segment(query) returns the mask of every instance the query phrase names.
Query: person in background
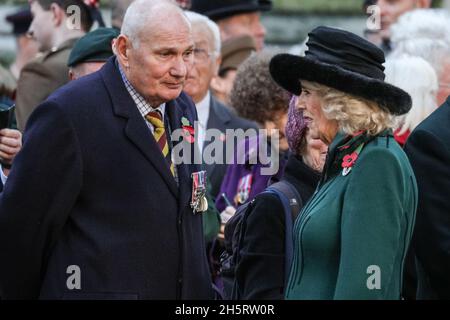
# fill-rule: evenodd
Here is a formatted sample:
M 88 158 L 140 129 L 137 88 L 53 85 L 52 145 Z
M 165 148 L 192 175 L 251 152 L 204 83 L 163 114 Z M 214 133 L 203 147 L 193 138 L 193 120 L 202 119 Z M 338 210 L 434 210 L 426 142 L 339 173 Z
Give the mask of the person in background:
M 225 143 L 223 143 L 223 149 L 215 151 L 222 154 L 215 154 L 216 158 L 222 157 L 221 163 L 211 163 L 205 157 L 209 156 L 207 149 L 212 142 L 207 136 L 207 130 L 214 129 L 219 130 L 226 139 L 226 129 L 242 129 L 245 131 L 251 128 L 256 129 L 256 124 L 237 116 L 221 103 L 211 94 L 210 87 L 211 80 L 217 75 L 221 60 L 220 52 L 221 48 L 220 33 L 216 24 L 207 17 L 191 11 L 184 11 L 191 22 L 194 41 L 196 47 L 194 51 L 194 64 L 192 69 L 188 73 L 187 79 L 185 83 L 184 90 L 193 100 L 196 105 L 197 112 L 199 120 L 196 135 L 196 142 L 205 162 L 205 166 L 211 185 L 211 193 L 214 199 L 218 193 L 225 174 L 227 169 Z
M 272 4 L 271 0 L 237 0 L 233 1 L 225 0 L 192 0 L 191 10 L 207 16 L 219 25 L 222 41 L 226 41 L 231 38 L 237 37 L 243 35 L 249 35 L 253 37 L 258 51 L 264 49 L 264 42 L 266 31 L 260 20 L 260 12 L 264 11 L 268 11 L 272 8 Z
M 286 54 L 275 55 L 270 64 L 270 71 L 276 82 L 293 94 L 299 95 L 298 108 L 302 110 L 313 138 L 320 138 L 329 148 L 327 159 L 317 190 L 296 219 L 293 232 L 294 252 L 290 275 L 285 294 L 287 299 L 331 300 L 360 299 L 400 299 L 404 259 L 411 239 L 417 205 L 417 187 L 413 171 L 405 154 L 392 135 L 393 117 L 407 113 L 411 107 L 411 97 L 401 89 L 384 82 L 384 55 L 382 50 L 366 40 L 348 31 L 320 26 L 309 32 L 308 49 L 304 57 Z
M 255 197 L 252 207 L 252 212 L 248 214 L 248 218 L 240 252 L 240 261 L 236 268 L 236 280 L 238 284 L 240 299 L 284 299 L 285 283 L 285 218 L 284 207 L 281 201 L 276 195 L 261 193 Z M 316 189 L 325 160 L 328 148 L 320 139 L 314 138 L 307 129 L 307 124 L 303 116 L 303 112 L 297 109 L 297 97 L 293 95 L 288 114 L 288 120 L 285 131 L 291 152 L 282 179 L 295 189 L 300 198 L 299 210 L 308 202 Z
M 395 140 L 403 147 L 408 137 L 415 127 L 431 114 L 437 107 L 436 98 L 436 94 L 438 90 L 438 80 L 435 72 L 431 65 L 422 58 L 418 57 L 404 55 L 396 58 L 388 59 L 385 64 L 385 72 L 386 76 L 385 81 L 406 91 L 412 97 L 412 108 L 408 113 L 397 118 L 394 134 Z
M 134 0 L 111 0 L 111 23 L 112 27 L 119 31 L 120 31 L 123 21 L 124 16 L 126 11 L 129 6 Z
M 363 14 L 367 16 L 367 20 L 365 21 L 370 22 L 365 24 L 365 28 L 363 32 L 364 38 L 377 46 L 381 47 L 383 43 L 381 32 L 380 28 L 374 23 L 378 17 L 376 16 L 377 8 L 373 7 L 377 2 L 379 0 L 364 0 L 362 7 Z
M 244 35 L 222 42 L 221 56 L 222 58 L 218 73 L 211 80 L 211 90 L 215 98 L 225 105 L 229 106 L 231 105 L 230 98 L 231 89 L 232 89 L 238 68 L 250 55 L 256 51 L 256 46 L 252 36 Z
M 97 71 L 103 66 L 110 57 L 114 55 L 112 48 L 112 43 L 114 39 L 118 37 L 120 33 L 117 29 L 102 27 L 88 33 L 79 39 L 75 44 L 69 56 L 67 64 L 69 68 L 69 79 L 74 80 Z
M 446 10 L 432 9 L 418 9 L 409 12 L 401 16 L 395 25 L 391 26 L 391 37 L 393 49 L 388 58 L 392 58 L 404 55 L 418 56 L 424 59 L 432 65 L 438 77 L 439 85 L 439 89 L 437 93 L 437 104 L 442 105 L 450 94 L 450 15 Z
M 12 25 L 13 29 L 12 31 L 16 39 L 16 48 L 17 48 L 14 62 L 11 64 L 9 69 L 16 80 L 18 79 L 21 71 L 25 64 L 35 57 L 38 52 L 38 44 L 34 39 L 27 36 L 27 32 L 29 28 L 32 21 L 32 16 L 31 12 L 29 8 L 25 8 L 20 10 L 17 12 L 6 17 L 6 21 Z
M 35 39 L 42 54 L 37 57 L 24 66 L 20 74 L 17 86 L 16 109 L 16 114 L 19 130 L 24 131 L 29 116 L 37 106 L 42 102 L 54 91 L 69 81 L 68 74 L 67 60 L 74 43 L 87 32 L 89 31 L 93 23 L 92 13 L 97 11 L 95 1 L 90 2 L 88 6 L 83 0 L 30 0 L 30 6 L 33 17 L 28 33 L 31 37 Z M 80 25 L 76 25 L 76 20 L 71 19 L 67 8 L 74 5 L 80 7 Z M 90 10 L 89 6 L 96 7 Z
M 391 39 L 391 26 L 398 20 L 400 16 L 412 10 L 419 8 L 430 8 L 432 0 L 377 0 L 375 4 L 379 7 L 380 18 L 381 28 L 380 33 L 382 41 L 380 48 L 387 54 L 392 50 Z
M 268 68 L 270 60 L 274 52 L 264 50 L 264 51 L 251 56 L 239 66 L 231 96 L 231 102 L 238 115 L 257 123 L 262 129 L 266 129 L 267 135 L 250 135 L 246 139 L 238 141 L 234 153 L 234 162 L 228 166 L 225 176 L 220 187 L 220 191 L 217 195 L 215 204 L 220 213 L 221 219 L 220 233 L 211 250 L 211 257 L 215 282 L 219 288 L 223 288 L 220 267 L 220 257 L 224 250 L 223 242 L 225 224 L 234 214 L 237 207 L 252 199 L 266 188 L 270 180 L 278 181 L 282 176 L 287 157 L 288 145 L 284 132 L 287 119 L 287 112 L 291 95 L 276 84 L 270 76 Z M 277 172 L 272 175 L 265 175 L 262 170 L 269 165 L 261 162 L 256 151 L 263 144 L 270 146 L 265 149 L 270 150 L 271 134 L 279 134 L 278 150 L 275 150 L 279 165 Z
M 417 276 L 417 291 L 406 292 L 406 296 L 418 299 L 450 299 L 450 206 L 449 196 L 450 180 L 450 96 L 446 102 L 420 124 L 416 128 L 411 134 L 405 146 L 405 151 L 413 167 L 417 180 L 419 192 L 419 199 L 415 229 L 410 250 L 414 263 L 406 266 L 406 272 L 415 272 Z
M 251 162 L 257 153 L 258 144 L 266 141 L 270 143 L 271 135 L 275 133 L 279 134 L 279 155 L 280 163 L 278 172 L 274 175 L 276 181 L 282 176 L 287 157 L 288 145 L 285 133 L 285 128 L 287 120 L 287 114 L 290 98 L 290 94 L 275 83 L 270 75 L 268 68 L 270 60 L 276 52 L 266 50 L 250 57 L 239 67 L 231 94 L 231 104 L 238 114 L 244 118 L 254 121 L 263 129 L 267 129 L 267 136 L 250 137 L 237 146 L 236 154 L 244 154 L 245 164 L 235 163 L 229 166 L 216 201 L 216 206 L 224 217 L 234 214 L 234 209 L 252 199 L 266 188 L 272 176 L 261 174 L 262 164 L 257 158 L 255 163 Z M 233 206 L 228 206 L 223 194 L 224 194 Z

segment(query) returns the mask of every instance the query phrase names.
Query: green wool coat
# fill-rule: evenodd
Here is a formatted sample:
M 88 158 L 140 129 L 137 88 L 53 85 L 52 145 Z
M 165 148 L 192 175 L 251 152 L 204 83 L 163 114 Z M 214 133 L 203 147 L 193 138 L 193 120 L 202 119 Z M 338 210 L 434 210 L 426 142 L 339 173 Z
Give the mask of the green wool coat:
M 412 234 L 417 206 L 417 187 L 415 177 L 406 155 L 395 141 L 390 130 L 372 138 L 362 133 L 355 136 L 346 136 L 338 134 L 331 145 L 322 180 L 313 196 L 301 212 L 294 225 L 294 255 L 286 295 L 286 299 L 401 299 L 403 264 Z M 342 163 L 345 156 L 353 153 L 364 142 L 363 146 L 348 175 L 343 175 Z

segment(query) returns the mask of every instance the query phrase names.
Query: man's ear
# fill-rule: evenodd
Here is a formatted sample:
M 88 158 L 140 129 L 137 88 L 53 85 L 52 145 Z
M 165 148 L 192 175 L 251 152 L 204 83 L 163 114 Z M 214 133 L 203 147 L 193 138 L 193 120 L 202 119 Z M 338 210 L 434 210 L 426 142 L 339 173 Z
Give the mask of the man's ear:
M 72 81 L 76 79 L 75 74 L 72 68 L 69 68 L 69 80 Z
M 52 14 L 52 16 L 51 18 L 54 26 L 57 27 L 64 23 L 66 16 L 64 9 L 57 4 L 56 3 L 52 3 L 50 6 L 50 10 Z
M 129 68 L 129 50 L 131 46 L 131 42 L 129 38 L 126 36 L 121 34 L 119 37 L 115 39 L 114 46 L 115 53 L 121 64 L 124 68 Z
M 217 77 L 218 75 L 219 70 L 222 60 L 221 54 L 220 56 L 219 54 L 215 59 L 215 65 L 214 76 Z

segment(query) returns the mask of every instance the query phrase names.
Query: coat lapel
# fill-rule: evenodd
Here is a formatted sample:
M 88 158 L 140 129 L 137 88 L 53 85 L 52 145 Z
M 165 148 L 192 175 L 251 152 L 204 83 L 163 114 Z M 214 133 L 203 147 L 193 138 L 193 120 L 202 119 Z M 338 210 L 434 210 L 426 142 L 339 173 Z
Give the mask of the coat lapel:
M 191 195 L 191 185 L 192 181 L 191 176 L 191 164 L 182 162 L 184 163 L 179 164 L 176 166 L 178 177 L 180 195 L 179 199 L 179 203 L 180 207 L 185 206 L 190 199 Z M 185 111 L 185 107 L 181 105 L 176 101 L 171 101 L 166 104 L 166 116 L 168 116 L 170 125 L 172 132 L 183 127 L 181 121 L 182 117 L 186 117 L 193 126 L 195 120 L 188 116 Z M 194 144 L 190 144 L 191 152 L 191 157 L 190 159 L 193 163 Z M 172 141 L 174 147 L 179 143 L 181 143 L 181 139 L 180 141 Z
M 231 120 L 230 116 L 226 113 L 222 112 L 217 103 L 214 97 L 211 95 L 210 107 L 210 111 L 208 120 L 207 125 L 207 129 L 211 129 L 211 128 L 220 130 L 224 134 L 226 133 L 227 123 Z M 213 164 L 204 164 L 209 176 L 213 176 L 212 175 L 217 165 Z M 222 151 L 222 158 L 226 153 L 225 144 L 223 144 L 224 147 Z M 212 142 L 210 141 L 205 141 L 203 149 Z M 227 159 L 223 159 L 224 161 Z
M 117 116 L 125 118 L 126 122 L 124 130 L 125 134 L 136 147 L 147 159 L 154 167 L 156 171 L 160 174 L 175 197 L 178 197 L 178 190 L 177 185 L 171 173 L 166 161 L 163 157 L 161 152 L 148 127 L 139 112 L 134 102 L 125 87 L 119 72 L 115 64 L 116 59 L 112 57 L 101 71 L 103 80 L 109 92 L 112 101 L 113 111 Z

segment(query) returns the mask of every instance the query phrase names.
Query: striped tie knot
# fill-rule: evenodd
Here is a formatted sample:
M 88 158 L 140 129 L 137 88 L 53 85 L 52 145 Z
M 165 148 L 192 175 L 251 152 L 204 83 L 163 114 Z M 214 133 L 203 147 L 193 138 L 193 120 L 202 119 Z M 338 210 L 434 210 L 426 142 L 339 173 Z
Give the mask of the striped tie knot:
M 166 134 L 164 123 L 161 112 L 159 110 L 155 110 L 148 113 L 145 117 L 148 122 L 153 125 L 153 133 L 155 140 L 159 147 L 164 157 L 168 163 L 171 171 L 172 175 L 174 175 L 174 166 L 171 159 L 169 152 L 169 147 Z

